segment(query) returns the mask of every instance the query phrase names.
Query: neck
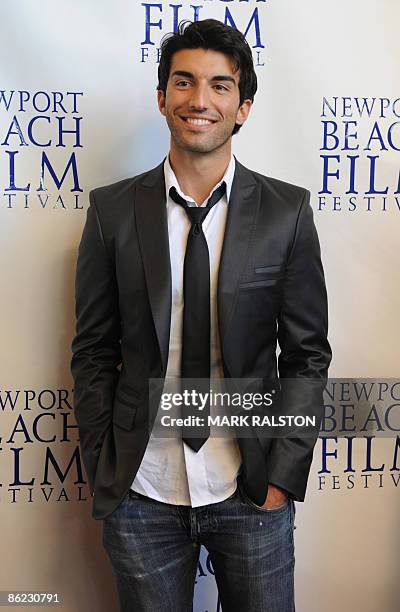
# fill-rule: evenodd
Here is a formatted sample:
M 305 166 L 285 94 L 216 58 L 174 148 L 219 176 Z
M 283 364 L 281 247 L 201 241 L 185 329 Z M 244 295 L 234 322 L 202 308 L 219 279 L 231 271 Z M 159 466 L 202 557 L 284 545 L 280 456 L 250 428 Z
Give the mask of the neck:
M 201 204 L 213 188 L 223 177 L 231 159 L 231 147 L 229 141 L 229 147 L 224 147 L 209 154 L 188 152 L 181 149 L 177 149 L 171 141 L 169 156 L 169 161 L 172 169 L 183 192 L 192 198 L 199 205 Z

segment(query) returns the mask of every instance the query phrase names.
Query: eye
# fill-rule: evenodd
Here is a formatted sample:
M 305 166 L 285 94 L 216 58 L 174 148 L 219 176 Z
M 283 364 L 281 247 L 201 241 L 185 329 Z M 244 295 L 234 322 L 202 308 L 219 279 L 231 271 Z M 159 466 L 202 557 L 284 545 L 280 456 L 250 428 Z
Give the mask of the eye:
M 229 89 L 225 86 L 220 84 L 217 84 L 214 86 L 217 91 L 222 91 L 220 92 L 229 91 Z
M 179 80 L 181 81 L 177 81 L 176 84 L 177 86 L 182 87 L 180 86 L 184 87 L 184 86 L 189 84 L 190 83 L 186 80 Z

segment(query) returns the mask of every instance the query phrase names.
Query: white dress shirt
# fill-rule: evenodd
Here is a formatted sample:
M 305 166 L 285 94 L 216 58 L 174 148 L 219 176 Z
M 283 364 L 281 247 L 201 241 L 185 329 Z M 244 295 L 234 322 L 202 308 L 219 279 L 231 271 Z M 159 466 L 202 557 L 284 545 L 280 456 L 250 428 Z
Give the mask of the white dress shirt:
M 222 501 L 231 495 L 236 489 L 236 478 L 242 462 L 238 443 L 234 434 L 230 437 L 209 437 L 198 452 L 194 451 L 179 438 L 159 438 L 151 434 L 143 459 L 131 487 L 135 491 L 157 500 L 178 505 L 186 505 L 194 507 Z M 191 224 L 183 207 L 173 201 L 169 196 L 170 187 L 174 186 L 179 194 L 191 205 L 196 206 L 192 198 L 182 192 L 167 156 L 164 163 L 164 168 L 172 285 L 172 308 L 168 363 L 166 377 L 180 379 L 183 312 L 183 268 L 187 239 Z M 201 205 L 205 206 L 212 192 L 225 180 L 227 193 L 211 208 L 202 225 L 209 251 L 210 265 L 211 336 L 211 378 L 223 378 L 223 372 L 218 329 L 217 308 L 217 289 L 219 265 L 223 242 L 229 200 L 235 168 L 235 159 L 233 154 L 223 177 L 215 186 Z

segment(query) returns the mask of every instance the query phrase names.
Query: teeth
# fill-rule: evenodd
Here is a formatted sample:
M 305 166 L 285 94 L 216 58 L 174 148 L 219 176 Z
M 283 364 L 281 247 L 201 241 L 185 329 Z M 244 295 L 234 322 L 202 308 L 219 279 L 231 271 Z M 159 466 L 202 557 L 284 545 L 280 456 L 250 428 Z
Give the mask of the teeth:
M 198 119 L 190 118 L 186 118 L 186 121 L 191 124 L 198 125 L 207 125 L 212 123 L 212 121 L 204 119 Z

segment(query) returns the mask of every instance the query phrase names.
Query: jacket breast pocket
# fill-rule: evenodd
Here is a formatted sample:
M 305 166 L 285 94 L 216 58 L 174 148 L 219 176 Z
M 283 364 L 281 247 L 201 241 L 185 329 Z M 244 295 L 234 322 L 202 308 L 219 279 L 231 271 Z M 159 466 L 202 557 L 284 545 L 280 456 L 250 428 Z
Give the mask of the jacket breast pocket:
M 241 283 L 239 286 L 240 289 L 253 289 L 265 287 L 269 287 L 277 284 L 277 283 L 279 279 L 277 278 L 273 278 L 275 279 L 269 279 L 252 281 L 248 282 Z
M 275 274 L 281 272 L 283 268 L 283 264 L 272 264 L 274 265 L 256 266 L 254 269 L 255 273 L 258 274 L 265 274 L 263 273 L 270 274 Z
M 268 287 L 272 287 L 278 284 L 284 277 L 284 264 L 273 264 L 271 265 L 258 265 L 252 268 L 252 273 L 247 276 L 247 281 L 239 284 L 240 289 L 254 289 Z
M 133 430 L 137 409 L 137 405 L 134 403 L 123 398 L 116 396 L 114 401 L 112 421 L 115 424 L 119 427 L 127 431 Z

